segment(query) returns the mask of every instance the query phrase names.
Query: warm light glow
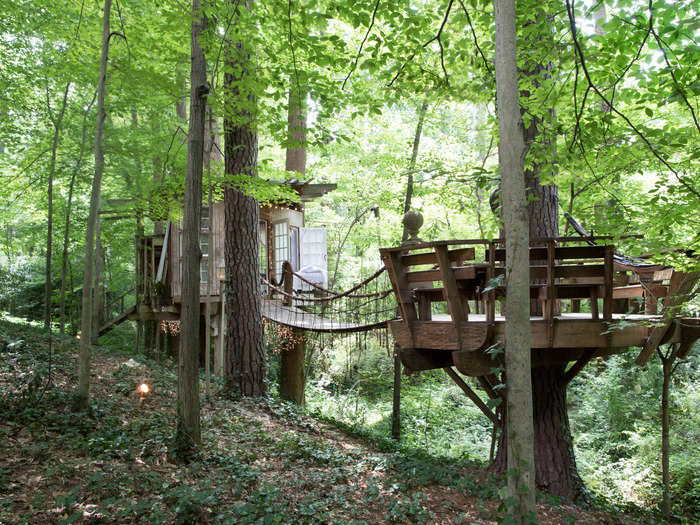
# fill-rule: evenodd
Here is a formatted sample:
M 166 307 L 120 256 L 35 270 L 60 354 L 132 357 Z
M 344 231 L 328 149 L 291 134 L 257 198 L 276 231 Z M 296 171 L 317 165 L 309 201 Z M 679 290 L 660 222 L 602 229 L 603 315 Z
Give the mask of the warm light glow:
M 144 383 L 141 383 L 138 387 L 138 392 L 142 395 L 148 394 L 150 392 L 150 388 L 148 384 Z

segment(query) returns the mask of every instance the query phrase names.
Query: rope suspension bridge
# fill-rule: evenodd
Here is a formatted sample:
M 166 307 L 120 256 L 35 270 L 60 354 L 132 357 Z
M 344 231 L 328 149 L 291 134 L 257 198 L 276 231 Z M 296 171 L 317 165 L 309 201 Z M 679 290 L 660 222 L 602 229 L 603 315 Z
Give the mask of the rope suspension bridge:
M 286 326 L 312 332 L 325 333 L 344 333 L 363 332 L 386 328 L 388 322 L 398 317 L 397 303 L 387 275 L 386 268 L 382 268 L 366 279 L 346 291 L 340 292 L 324 288 L 293 271 L 290 263 L 284 262 L 282 269 L 282 277 L 279 283 L 273 280 L 261 279 L 268 292 L 262 302 L 262 311 L 264 319 Z M 294 281 L 304 283 L 307 290 L 294 290 Z

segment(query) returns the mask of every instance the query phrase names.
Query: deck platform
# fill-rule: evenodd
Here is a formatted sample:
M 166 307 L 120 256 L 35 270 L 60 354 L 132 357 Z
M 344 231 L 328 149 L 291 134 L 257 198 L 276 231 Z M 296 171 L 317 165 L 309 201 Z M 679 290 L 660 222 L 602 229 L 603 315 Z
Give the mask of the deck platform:
M 694 287 L 700 274 L 687 274 L 657 265 L 640 263 L 633 265 L 619 263 L 614 246 L 589 244 L 590 239 L 568 238 L 534 240 L 530 248 L 530 293 L 533 310 L 543 314 L 531 317 L 532 363 L 534 367 L 580 361 L 579 366 L 595 357 L 621 352 L 634 347 L 642 347 L 638 363 L 643 365 L 659 344 L 676 343 L 686 352 L 700 336 L 700 319 L 679 317 L 677 306 Z M 484 376 L 493 373 L 503 356 L 493 359 L 491 350 L 505 341 L 504 299 L 505 251 L 503 241 L 467 240 L 423 243 L 380 250 L 398 302 L 401 319 L 388 322 L 407 372 L 455 366 L 465 375 Z

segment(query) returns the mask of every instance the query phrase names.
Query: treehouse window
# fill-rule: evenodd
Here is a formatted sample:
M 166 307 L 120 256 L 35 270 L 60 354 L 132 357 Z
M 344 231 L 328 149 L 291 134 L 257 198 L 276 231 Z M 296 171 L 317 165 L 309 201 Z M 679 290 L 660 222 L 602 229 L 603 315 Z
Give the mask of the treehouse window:
M 275 268 L 275 279 L 279 282 L 282 276 L 282 265 L 284 261 L 289 260 L 290 253 L 289 236 L 289 227 L 288 222 L 285 221 L 274 224 Z
M 209 263 L 207 259 L 203 258 L 200 262 L 200 283 L 207 283 L 209 275 Z
M 259 220 L 259 246 L 258 244 L 259 251 L 259 263 L 260 267 L 259 270 L 262 277 L 267 278 L 268 258 L 268 242 L 267 225 L 267 221 L 263 220 Z
M 209 253 L 209 232 L 201 232 L 199 238 L 200 252 L 201 250 L 202 257 L 208 257 Z

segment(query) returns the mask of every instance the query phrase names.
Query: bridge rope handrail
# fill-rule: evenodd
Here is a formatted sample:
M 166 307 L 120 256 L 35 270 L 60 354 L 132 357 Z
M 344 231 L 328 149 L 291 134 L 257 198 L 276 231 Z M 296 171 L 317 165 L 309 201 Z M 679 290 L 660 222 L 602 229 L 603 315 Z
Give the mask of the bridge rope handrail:
M 352 294 L 351 292 L 359 288 L 359 286 L 353 287 L 353 288 L 342 293 L 332 292 L 334 294 L 330 297 L 308 297 L 295 294 L 290 294 L 266 279 L 261 277 L 262 282 L 268 286 L 277 293 L 297 301 L 304 302 L 310 302 L 319 303 L 335 301 L 344 297 L 356 299 L 369 298 L 384 298 L 394 291 L 391 289 L 365 294 Z M 374 277 L 378 276 L 382 272 L 377 272 Z M 371 282 L 370 278 L 367 282 Z
M 386 267 L 382 267 L 370 276 L 345 292 L 337 292 L 333 290 L 327 289 L 305 278 L 296 272 L 292 271 L 292 274 L 303 282 L 312 286 L 320 291 L 337 296 L 344 296 L 355 297 L 349 294 L 368 284 L 379 277 L 382 273 L 386 271 Z

